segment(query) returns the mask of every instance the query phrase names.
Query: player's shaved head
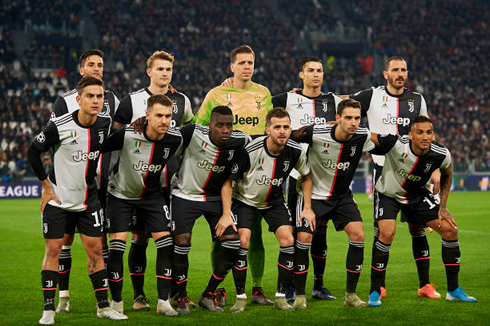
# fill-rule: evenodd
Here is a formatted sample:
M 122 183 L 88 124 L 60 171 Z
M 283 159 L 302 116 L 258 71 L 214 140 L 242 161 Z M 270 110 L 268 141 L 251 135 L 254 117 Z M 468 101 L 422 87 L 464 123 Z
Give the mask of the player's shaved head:
M 77 89 L 78 95 L 81 95 L 83 93 L 83 89 L 88 86 L 94 85 L 98 85 L 104 88 L 104 82 L 99 78 L 91 76 L 87 77 L 84 77 L 79 81 L 77 85 Z
M 227 106 L 215 106 L 217 107 L 213 108 L 212 113 L 211 111 L 210 121 L 213 121 L 213 118 L 218 114 L 224 115 L 233 116 L 233 113 L 231 109 Z
M 173 103 L 171 99 L 165 95 L 161 95 L 159 94 L 157 95 L 153 95 L 148 98 L 147 103 L 147 111 L 151 111 L 154 105 L 157 104 L 168 107 L 172 107 L 173 105 Z

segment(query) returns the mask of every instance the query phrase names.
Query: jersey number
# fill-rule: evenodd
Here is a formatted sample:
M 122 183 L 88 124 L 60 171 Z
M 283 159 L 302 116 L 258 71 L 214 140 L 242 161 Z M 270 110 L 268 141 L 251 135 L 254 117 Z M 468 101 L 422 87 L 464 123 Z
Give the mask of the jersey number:
M 100 208 L 99 212 L 95 211 L 92 214 L 94 217 L 95 222 L 93 226 L 96 227 L 100 227 L 103 223 L 104 218 L 103 214 L 103 210 L 101 209 Z

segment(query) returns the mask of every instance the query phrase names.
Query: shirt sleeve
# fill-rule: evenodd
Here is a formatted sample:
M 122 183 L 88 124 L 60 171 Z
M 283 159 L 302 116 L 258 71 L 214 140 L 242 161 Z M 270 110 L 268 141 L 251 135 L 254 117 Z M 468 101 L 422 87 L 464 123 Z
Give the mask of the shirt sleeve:
M 233 163 L 230 173 L 229 179 L 234 180 L 234 181 L 239 180 L 242 178 L 244 173 L 250 169 L 250 160 L 248 152 L 244 147 L 240 153 L 235 163 Z
M 122 149 L 124 144 L 124 139 L 126 131 L 126 128 L 120 128 L 112 133 L 103 143 L 102 152 L 109 152 Z
M 423 96 L 421 94 L 421 106 L 420 110 L 419 115 L 429 117 L 428 113 L 427 106 L 426 102 Z
M 203 102 L 199 110 L 191 122 L 198 123 L 205 126 L 209 125 L 211 112 L 214 106 L 213 104 L 214 102 L 213 98 L 214 94 L 214 90 L 212 90 L 208 92 L 208 93 L 203 101 Z
M 58 96 L 56 100 L 53 105 L 52 110 L 53 115 L 54 113 L 54 117 L 58 117 L 69 112 L 68 111 L 67 105 L 65 100 L 62 96 Z
M 194 133 L 195 128 L 195 124 L 190 124 L 180 128 L 180 132 L 182 136 L 183 140 L 183 145 L 184 147 L 188 147 Z
M 370 151 L 375 148 L 375 144 L 371 141 L 371 133 L 368 131 L 366 139 L 363 146 L 363 152 Z
M 36 136 L 31 144 L 28 149 L 28 159 L 34 172 L 40 181 L 45 180 L 47 176 L 41 161 L 40 154 L 47 151 L 52 147 L 60 142 L 59 137 L 58 131 L 55 124 L 51 120 L 42 132 Z
M 440 168 L 443 169 L 445 169 L 451 165 L 452 160 L 450 152 L 446 147 L 446 156 L 442 163 L 441 164 Z
M 301 152 L 298 160 L 294 168 L 299 172 L 301 176 L 305 176 L 309 174 L 310 173 L 310 169 L 308 164 L 307 163 L 307 158 L 304 149 L 301 149 Z
M 118 123 L 126 125 L 131 123 L 132 118 L 133 114 L 132 104 L 130 95 L 126 95 L 119 104 L 118 108 L 115 114 L 114 121 Z
M 349 95 L 349 98 L 360 102 L 361 106 L 361 108 L 362 116 L 366 116 L 366 114 L 369 109 L 373 93 L 373 89 L 371 88 L 372 89 L 368 89 L 360 91 L 354 94 Z
M 279 107 L 285 108 L 287 103 L 287 93 L 282 93 L 272 97 L 272 105 L 274 108 Z
M 395 145 L 399 138 L 399 136 L 397 135 L 388 134 L 384 135 L 378 134 L 377 138 L 380 145 L 379 147 L 384 153 L 388 153 Z
M 297 140 L 295 141 L 302 143 L 307 143 L 311 145 L 313 140 L 313 135 L 314 125 L 310 125 L 312 126 L 309 126 L 305 129 L 306 135 L 304 135 Z
M 184 105 L 185 107 L 184 112 L 181 123 L 183 125 L 189 124 L 192 120 L 194 117 L 194 113 L 193 115 L 191 103 L 189 99 L 185 94 L 184 96 Z

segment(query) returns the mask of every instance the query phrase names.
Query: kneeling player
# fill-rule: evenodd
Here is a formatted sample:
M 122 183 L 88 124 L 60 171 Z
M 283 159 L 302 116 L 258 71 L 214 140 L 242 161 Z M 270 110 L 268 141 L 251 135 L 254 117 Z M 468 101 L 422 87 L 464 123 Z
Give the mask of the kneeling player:
M 180 154 L 182 139 L 181 134 L 175 130 L 169 129 L 172 115 L 172 101 L 164 95 L 153 95 L 148 100 L 148 107 L 146 112 L 147 124 L 142 135 L 134 132 L 134 128 L 123 128 L 116 131 L 106 142 L 104 146 L 104 151 L 119 150 L 119 160 L 110 178 L 108 189 L 108 203 L 107 207 L 110 229 L 110 251 L 108 263 L 109 279 L 109 284 L 113 300 L 111 306 L 116 310 L 122 313 L 124 307 L 121 295 L 123 282 L 123 257 L 126 246 L 127 235 L 134 209 L 143 220 L 146 228 L 152 234 L 157 250 L 156 269 L 158 297 L 157 312 L 171 317 L 178 314 L 171 306 L 168 299 L 172 278 L 172 261 L 173 243 L 170 231 L 170 216 L 168 207 L 161 190 L 160 177 L 166 163 L 172 156 Z
M 303 131 L 299 131 L 298 135 L 303 134 L 299 140 L 309 144 L 308 159 L 312 173 L 312 208 L 315 213 L 317 224 L 321 221 L 332 219 L 337 231 L 345 230 L 349 238 L 349 246 L 346 263 L 347 277 L 347 287 L 343 305 L 357 307 L 367 307 L 366 303 L 357 296 L 356 289 L 363 263 L 364 245 L 364 235 L 362 219 L 356 203 L 349 188 L 363 152 L 374 148 L 369 131 L 365 128 L 359 127 L 361 116 L 361 107 L 359 102 L 347 99 L 340 102 L 336 113 L 337 126 L 311 126 Z M 296 269 L 308 270 L 309 261 L 308 250 L 312 240 L 312 233 L 308 225 L 303 220 L 298 230 L 295 259 Z M 306 284 L 307 272 L 295 274 L 295 284 Z M 299 196 L 298 207 L 302 206 L 302 198 Z M 304 279 L 298 282 L 298 278 Z
M 231 168 L 240 152 L 251 139 L 242 132 L 233 131 L 233 115 L 231 109 L 225 106 L 218 106 L 212 110 L 209 127 L 205 127 L 199 124 L 186 126 L 181 129 L 185 148 L 180 168 L 172 183 L 172 217 L 174 228 L 173 232 L 175 244 L 174 255 L 174 272 L 178 290 L 178 307 L 177 311 L 181 314 L 189 314 L 189 301 L 186 290 L 187 280 L 187 274 L 189 266 L 188 257 L 191 247 L 191 241 L 192 229 L 196 220 L 203 214 L 209 224 L 213 240 L 219 240 L 222 248 L 216 262 L 214 271 L 206 289 L 199 300 L 200 306 L 213 312 L 222 312 L 223 308 L 216 304 L 214 292 L 235 263 L 236 255 L 240 246 L 234 220 L 220 219 L 222 215 L 221 188 L 223 183 L 229 176 Z
M 54 298 L 59 275 L 58 266 L 65 231 L 73 228 L 73 224 L 78 226 L 82 242 L 87 253 L 88 263 L 88 272 L 93 285 L 97 302 L 97 317 L 119 320 L 128 318 L 124 315 L 119 313 L 110 308 L 107 296 L 107 275 L 102 254 L 102 211 L 97 195 L 96 171 L 102 144 L 110 126 L 110 118 L 98 116 L 104 101 L 104 82 L 97 77 L 84 77 L 77 85 L 78 95 L 76 99 L 81 109 L 52 119 L 43 131 L 35 138 L 28 151 L 28 157 L 33 169 L 43 186 L 41 201 L 41 209 L 46 250 L 42 268 L 42 278 L 44 301 L 44 309 L 40 324 L 55 324 Z M 53 148 L 53 167 L 48 177 L 45 172 L 39 154 Z
M 288 140 L 291 133 L 289 113 L 282 108 L 275 108 L 268 113 L 267 118 L 266 136 L 259 137 L 246 146 L 241 153 L 229 179 L 224 183 L 222 192 L 223 206 L 223 216 L 229 220 L 233 215 L 237 218 L 240 241 L 240 248 L 235 266 L 233 270 L 237 294 L 237 300 L 231 312 L 240 312 L 245 309 L 246 301 L 245 287 L 247 268 L 247 254 L 250 242 L 252 220 L 255 211 L 259 210 L 269 225 L 269 229 L 275 233 L 280 245 L 280 252 L 278 261 L 279 285 L 274 304 L 275 308 L 282 310 L 305 309 L 306 305 L 303 283 L 303 295 L 297 295 L 293 308 L 285 301 L 285 291 L 291 278 L 294 267 L 294 239 L 292 233 L 292 221 L 282 193 L 282 184 L 294 168 L 303 176 L 302 186 L 305 197 L 304 209 L 301 215 L 314 229 L 315 223 L 315 217 L 310 205 L 311 201 L 311 177 L 309 168 L 306 163 L 306 155 L 298 143 Z M 232 205 L 232 180 L 236 182 Z
M 452 169 L 450 152 L 446 147 L 434 141 L 433 127 L 430 119 L 424 116 L 418 116 L 413 121 L 408 136 L 387 135 L 383 136 L 372 133 L 372 141 L 385 152 L 385 164 L 380 178 L 376 184 L 376 189 L 379 193 L 379 197 L 375 203 L 375 219 L 379 227 L 379 237 L 373 246 L 371 274 L 371 288 L 368 302 L 370 306 L 381 306 L 380 287 L 384 282 L 388 260 L 390 247 L 396 231 L 396 217 L 401 209 L 409 223 L 418 224 L 430 227 L 442 236 L 442 258 L 446 269 L 447 285 L 447 292 L 446 299 L 459 301 L 476 302 L 475 298 L 467 295 L 458 284 L 458 277 L 460 265 L 460 252 L 457 225 L 446 205 L 452 181 Z M 425 186 L 433 172 L 439 168 L 441 172 L 441 183 L 440 202 Z

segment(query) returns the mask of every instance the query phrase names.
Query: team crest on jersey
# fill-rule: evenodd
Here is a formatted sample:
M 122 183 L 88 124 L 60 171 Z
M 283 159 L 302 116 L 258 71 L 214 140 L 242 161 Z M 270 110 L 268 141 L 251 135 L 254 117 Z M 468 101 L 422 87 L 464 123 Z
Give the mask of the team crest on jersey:
M 425 172 L 423 173 L 427 173 L 430 169 L 432 165 L 432 162 L 427 162 L 429 163 L 426 163 L 425 167 L 423 171 Z
M 40 132 L 36 138 L 36 140 L 40 143 L 44 143 L 46 139 L 46 138 L 43 132 Z
M 229 153 L 228 159 L 226 160 L 231 161 L 234 155 L 234 150 L 230 150 Z
M 199 153 L 204 154 L 205 154 L 205 150 L 204 150 L 208 145 L 209 144 L 205 141 L 202 141 L 201 146 L 202 147 L 200 151 L 199 152 Z
M 163 159 L 167 159 L 169 156 L 170 152 L 170 148 L 164 148 L 164 150 Z
M 255 101 L 257 106 L 257 110 L 260 110 L 261 108 L 261 97 L 259 96 L 255 96 Z
M 234 163 L 231 168 L 231 173 L 237 173 L 239 169 L 238 163 Z
M 409 99 L 408 102 L 409 108 L 409 112 L 414 112 L 415 107 L 414 104 L 413 100 L 411 99 Z
M 140 154 L 140 150 L 139 149 L 141 146 L 141 141 L 135 141 L 135 145 L 136 149 L 132 152 L 135 154 Z
M 177 113 L 178 111 L 178 107 L 176 101 L 173 101 L 173 106 L 172 104 L 173 108 L 173 113 Z
M 99 144 L 102 144 L 104 140 L 104 132 L 103 130 L 98 132 L 99 140 Z
M 351 147 L 351 151 L 350 156 L 353 157 L 355 155 L 356 151 L 356 145 L 355 145 Z
M 322 108 L 323 112 L 327 112 L 328 108 L 328 100 L 324 100 L 323 102 L 322 100 L 323 110 Z
M 284 162 L 283 172 L 285 172 L 289 169 L 290 163 L 290 161 L 284 161 L 283 164 Z

